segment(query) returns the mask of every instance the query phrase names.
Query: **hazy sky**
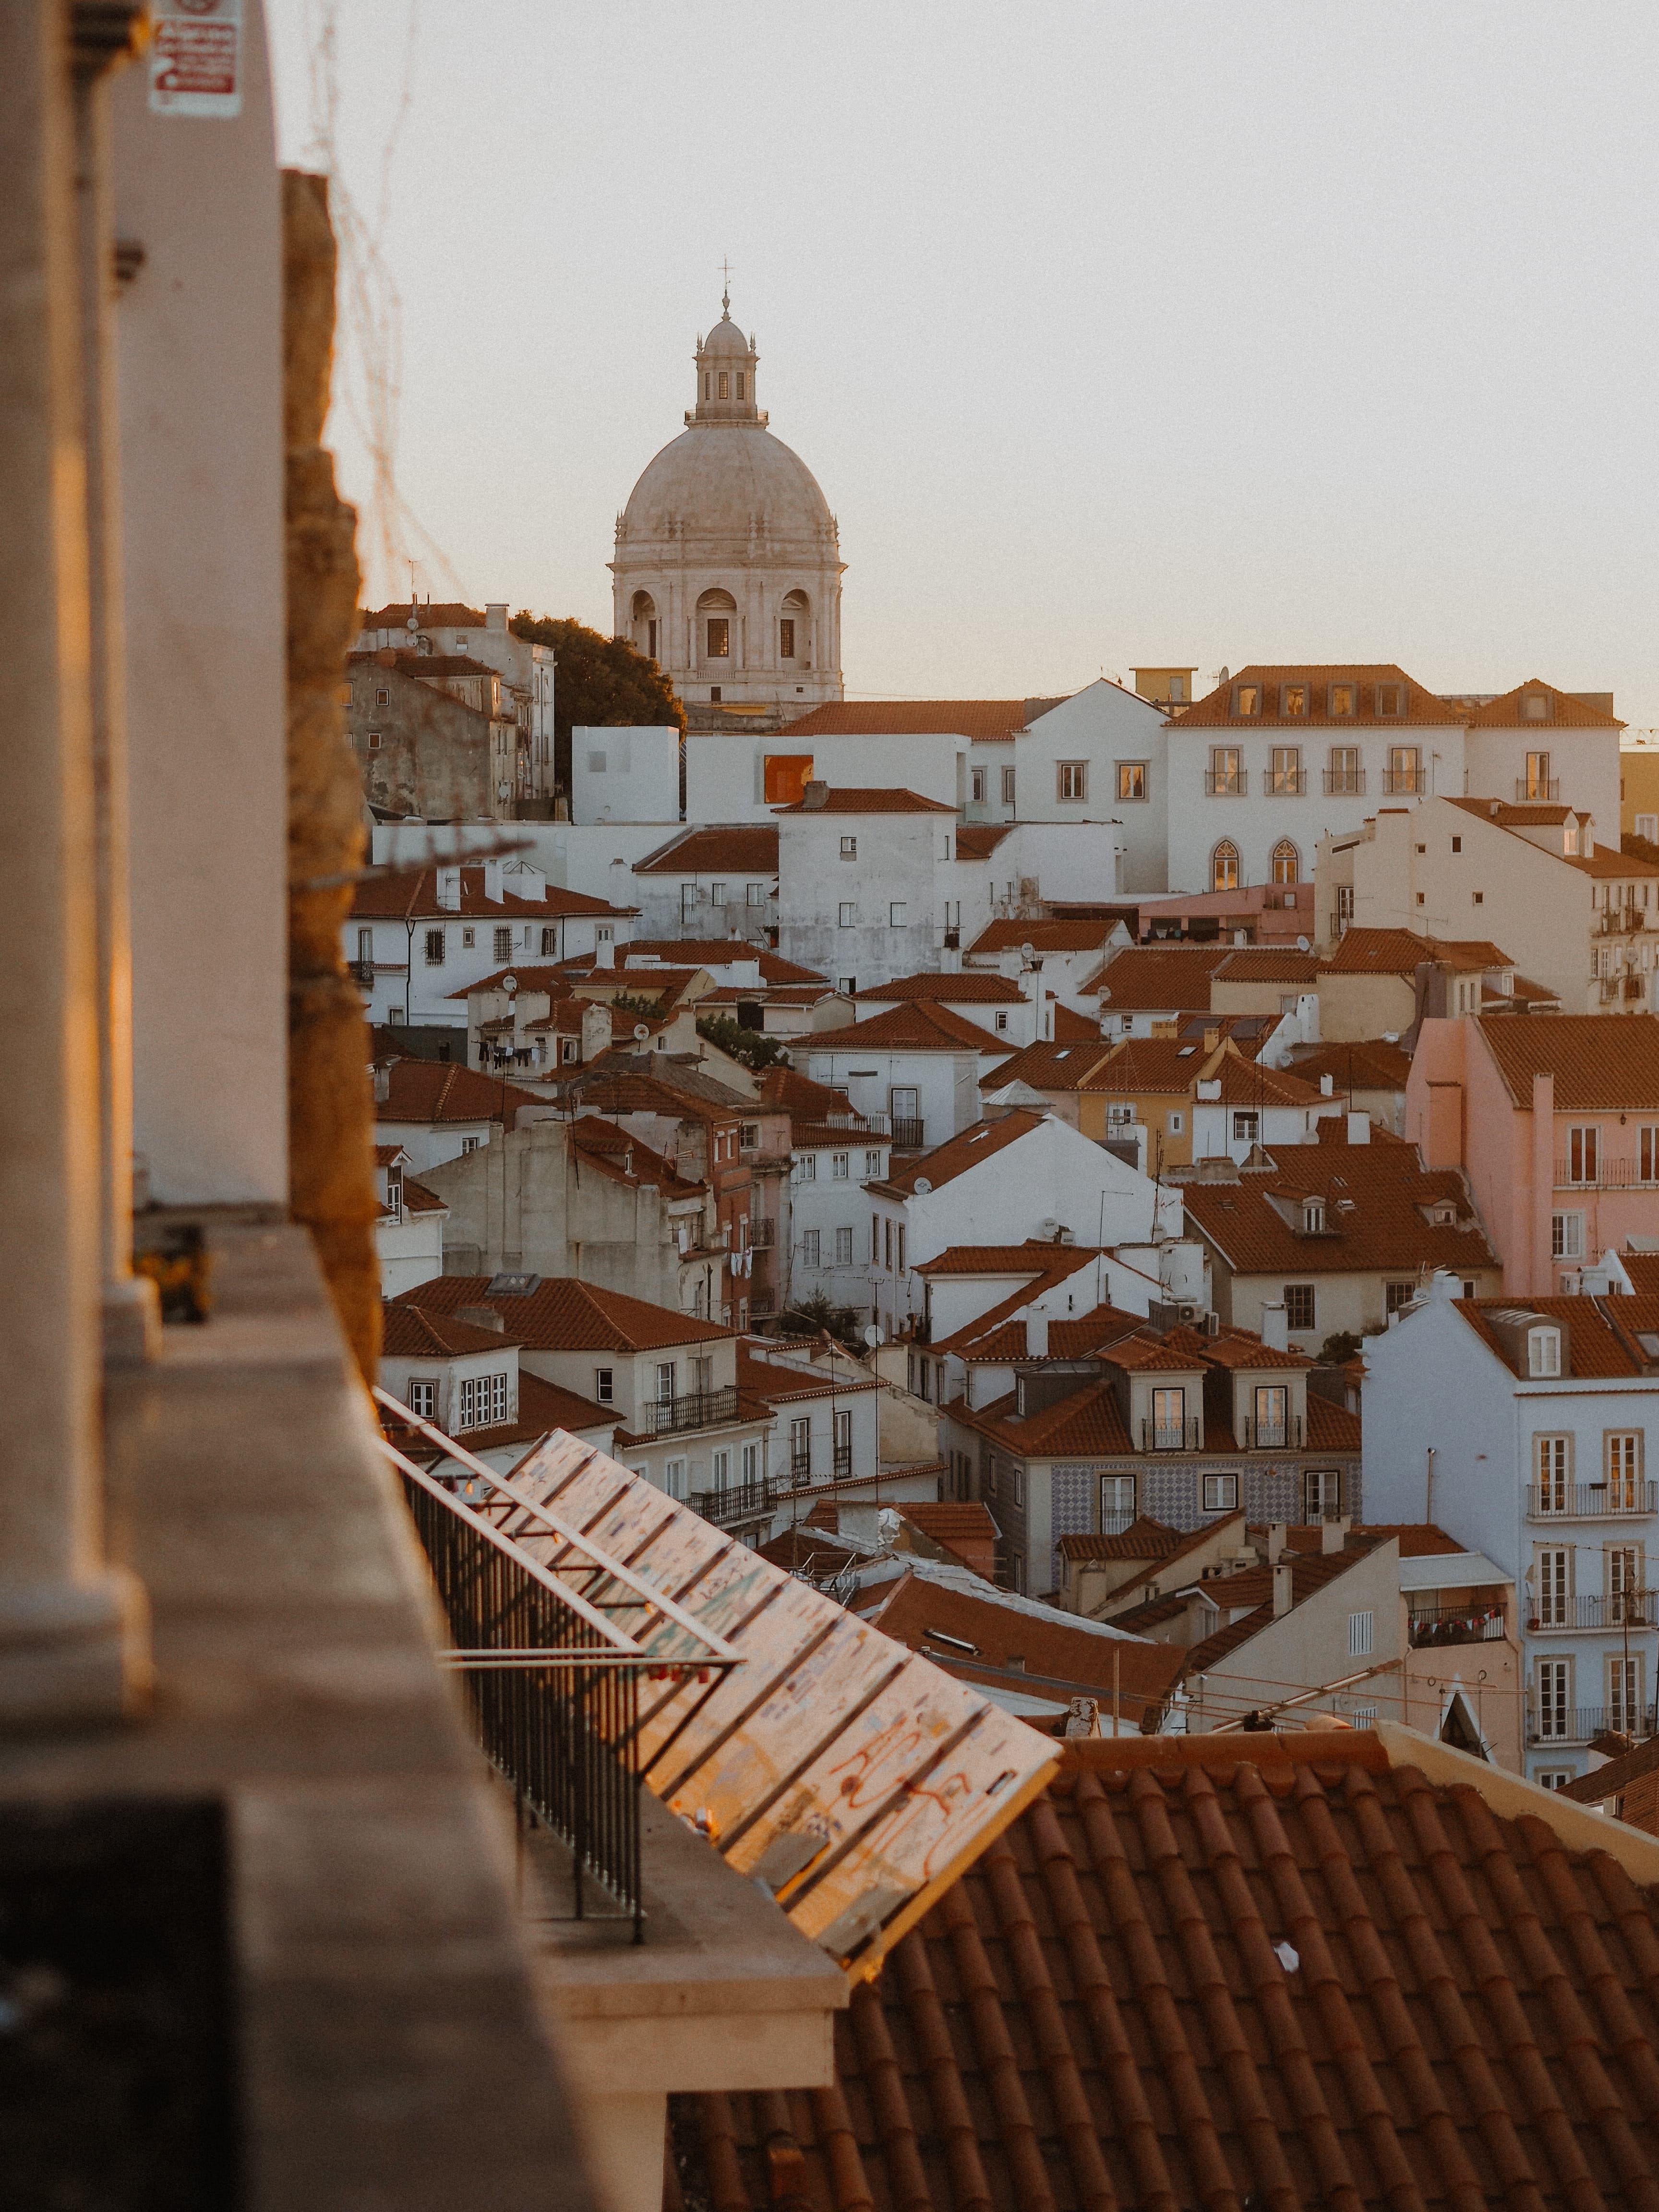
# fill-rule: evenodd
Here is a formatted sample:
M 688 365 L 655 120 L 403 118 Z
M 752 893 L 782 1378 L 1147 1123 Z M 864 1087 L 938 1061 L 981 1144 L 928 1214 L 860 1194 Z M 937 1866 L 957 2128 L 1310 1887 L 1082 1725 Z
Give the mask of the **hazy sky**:
M 342 173 L 368 222 L 389 176 L 383 255 L 402 311 L 399 491 L 453 572 L 427 558 L 419 584 L 611 626 L 608 559 L 616 512 L 691 401 L 694 337 L 719 315 L 720 258 L 732 259 L 733 314 L 759 334 L 761 404 L 817 477 L 842 526 L 844 666 L 850 696 L 1048 694 L 1138 665 L 1395 659 L 1431 688 L 1496 690 L 1536 674 L 1569 689 L 1609 689 L 1632 725 L 1659 724 L 1656 210 L 1659 8 L 1602 0 L 1413 3 L 864 0 L 341 0 L 333 138 Z M 270 0 L 284 158 L 315 158 L 313 64 L 330 0 Z M 347 495 L 364 499 L 371 480 L 360 431 L 338 406 L 333 424 Z

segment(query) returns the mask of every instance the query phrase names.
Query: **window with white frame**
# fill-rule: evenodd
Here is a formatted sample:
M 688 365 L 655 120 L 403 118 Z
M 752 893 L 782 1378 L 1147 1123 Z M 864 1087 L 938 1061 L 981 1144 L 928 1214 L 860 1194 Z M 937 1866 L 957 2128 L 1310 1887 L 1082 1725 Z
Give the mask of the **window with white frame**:
M 1544 1513 L 1560 1513 L 1570 1510 L 1571 1438 L 1566 1435 L 1538 1434 L 1533 1439 L 1537 1510 Z
M 1635 1545 L 1609 1545 L 1603 1550 L 1603 1569 L 1607 1623 L 1611 1626 L 1639 1625 L 1643 1622 L 1645 1608 L 1642 1547 Z
M 896 928 L 905 927 L 908 908 L 906 902 L 890 902 L 890 927 Z
M 849 1266 L 853 1263 L 854 1230 L 849 1226 L 842 1226 L 835 1230 L 835 1262 L 837 1267 Z
M 864 1154 L 864 1172 L 866 1176 L 878 1176 L 881 1170 L 881 1153 L 875 1150 L 866 1150 Z
M 1084 761 L 1063 761 L 1056 763 L 1057 783 L 1056 796 L 1060 801 L 1080 801 L 1087 799 L 1087 763 Z
M 794 1164 L 794 1181 L 803 1183 L 815 1182 L 817 1178 L 817 1155 L 807 1151 L 797 1156 Z
M 1254 1391 L 1253 1436 L 1255 1448 L 1282 1448 L 1288 1442 L 1289 1428 L 1288 1414 L 1289 1392 L 1285 1385 L 1259 1385 Z
M 1561 1333 L 1559 1328 L 1538 1328 L 1528 1332 L 1528 1373 L 1534 1378 L 1552 1378 L 1559 1376 L 1561 1371 Z
M 1304 1474 L 1305 1518 L 1310 1522 L 1320 1522 L 1340 1512 L 1341 1481 L 1340 1471 L 1309 1469 Z
M 745 885 L 746 904 L 751 908 L 760 907 L 765 903 L 766 890 L 765 884 L 759 882 L 750 882 Z
M 680 884 L 682 921 L 694 918 L 697 902 L 697 886 L 694 881 Z
M 1606 1505 L 1609 1511 L 1632 1512 L 1643 1510 L 1642 1480 L 1643 1431 L 1607 1431 L 1605 1441 Z
M 811 1417 L 801 1416 L 792 1419 L 789 1429 L 791 1475 L 798 1479 L 805 1479 L 811 1475 Z
M 474 1376 L 461 1376 L 459 1388 L 459 1429 L 465 1430 L 499 1424 L 507 1419 L 508 1376 L 504 1373 Z
M 802 1261 L 805 1267 L 816 1270 L 820 1264 L 821 1231 L 816 1228 L 802 1231 Z
M 611 1405 L 615 1400 L 615 1382 L 614 1370 L 609 1367 L 600 1367 L 594 1370 L 596 1401 L 603 1405 Z
M 844 928 L 851 928 L 856 927 L 856 906 L 854 902 L 841 902 L 838 905 L 838 927 Z
M 1121 1533 L 1129 1527 L 1135 1516 L 1135 1477 L 1132 1474 L 1103 1474 L 1099 1480 L 1100 1532 L 1109 1534 Z
M 1207 1513 L 1237 1510 L 1238 1493 L 1238 1478 L 1236 1473 L 1206 1474 L 1202 1479 L 1202 1510 Z
M 1180 1385 L 1156 1389 L 1152 1393 L 1152 1441 L 1154 1448 L 1159 1449 L 1183 1449 L 1186 1442 L 1185 1391 Z
M 1600 1125 L 1571 1125 L 1567 1133 L 1566 1181 L 1574 1185 L 1594 1185 L 1599 1179 L 1600 1145 Z
M 408 1395 L 407 1402 L 410 1411 L 421 1418 L 429 1420 L 436 1420 L 438 1401 L 438 1382 L 434 1379 L 410 1379 L 407 1385 Z
M 1540 1627 L 1564 1627 L 1570 1625 L 1573 1551 L 1569 1546 L 1540 1547 L 1535 1554 L 1534 1612 L 1534 1623 Z
M 1255 1144 L 1259 1138 L 1260 1115 L 1253 1111 L 1236 1111 L 1232 1116 L 1232 1139 L 1237 1143 Z
M 730 1487 L 732 1453 L 729 1447 L 714 1449 L 711 1457 L 711 1487 L 716 1493 L 723 1493 Z
M 983 802 L 986 797 L 986 771 L 981 768 L 975 768 L 969 770 L 969 780 L 970 801 Z
M 677 1395 L 677 1368 L 675 1361 L 658 1363 L 655 1369 L 655 1398 L 659 1405 L 672 1405 Z
M 761 1477 L 762 1447 L 757 1442 L 743 1444 L 741 1450 L 742 1480 L 746 1486 L 759 1483 Z
M 839 842 L 840 858 L 844 861 L 854 861 L 857 859 L 858 842 L 855 835 L 842 835 Z
M 1374 1612 L 1367 1610 L 1351 1613 L 1348 1616 L 1348 1656 L 1354 1657 L 1370 1656 L 1373 1650 L 1375 1619 Z
M 1537 1735 L 1540 1741 L 1562 1741 L 1569 1739 L 1573 1732 L 1575 1717 L 1572 1710 L 1571 1659 L 1562 1658 L 1540 1661 L 1536 1664 L 1534 1680 Z
M 831 1180 L 848 1180 L 849 1176 L 850 1155 L 846 1152 L 832 1152 L 831 1157 Z
M 1583 1256 L 1583 1234 L 1584 1215 L 1578 1212 L 1557 1212 L 1551 1215 L 1552 1255 L 1557 1259 L 1578 1260 Z
M 1606 1725 L 1610 1730 L 1633 1735 L 1639 1733 L 1644 1724 L 1643 1674 L 1643 1655 L 1610 1655 L 1606 1660 Z
M 665 1460 L 663 1469 L 663 1487 L 671 1498 L 684 1502 L 687 1495 L 687 1460 L 681 1455 Z
M 1003 768 L 1001 771 L 1001 796 L 1003 804 L 1011 805 L 1015 803 L 1016 789 L 1016 770 L 1011 766 Z

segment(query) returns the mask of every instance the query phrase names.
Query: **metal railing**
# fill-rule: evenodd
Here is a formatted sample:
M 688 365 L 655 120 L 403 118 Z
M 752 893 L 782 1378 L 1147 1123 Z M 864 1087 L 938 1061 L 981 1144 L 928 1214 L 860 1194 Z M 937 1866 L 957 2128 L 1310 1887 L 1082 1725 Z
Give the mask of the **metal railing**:
M 738 1484 L 722 1490 L 692 1492 L 689 1503 L 703 1519 L 723 1528 L 770 1510 L 776 1503 L 776 1492 L 769 1478 L 759 1481 Z
M 1632 907 L 1612 908 L 1599 910 L 1596 918 L 1596 933 L 1603 936 L 1626 935 L 1638 933 L 1646 927 L 1647 916 L 1642 908 Z
M 1325 795 L 1364 795 L 1366 788 L 1366 771 L 1363 768 L 1355 769 L 1327 769 L 1322 773 Z
M 1415 768 L 1398 769 L 1385 769 L 1382 773 L 1382 788 L 1385 795 L 1405 795 L 1419 794 L 1426 791 L 1426 775 L 1420 765 Z
M 1214 796 L 1247 796 L 1249 771 L 1242 769 L 1231 771 L 1212 769 L 1205 772 L 1204 785 L 1206 794 Z
M 1587 1485 L 1560 1484 L 1528 1486 L 1527 1515 L 1529 1519 L 1577 1519 L 1644 1516 L 1659 1512 L 1659 1485 L 1652 1482 L 1602 1482 Z
M 372 961 L 360 961 L 348 963 L 348 972 L 362 988 L 371 990 L 374 987 L 376 976 L 376 964 Z
M 1266 794 L 1269 796 L 1305 796 L 1307 787 L 1307 772 L 1303 769 L 1276 772 L 1270 771 L 1266 781 Z
M 1574 1595 L 1540 1603 L 1534 1598 L 1528 1627 L 1534 1632 L 1611 1629 L 1623 1627 L 1652 1627 L 1659 1625 L 1659 1597 L 1649 1591 L 1633 1590 L 1626 1593 Z
M 1140 1423 L 1140 1450 L 1145 1451 L 1174 1451 L 1200 1449 L 1200 1425 L 1195 1418 L 1181 1424 L 1159 1424 L 1145 1419 Z
M 1573 1173 L 1571 1161 L 1558 1159 L 1555 1164 L 1554 1188 L 1560 1190 L 1584 1190 L 1651 1187 L 1659 1182 L 1659 1176 L 1642 1176 L 1639 1161 L 1626 1158 L 1613 1159 L 1599 1158 L 1593 1170 L 1585 1173 L 1581 1161 L 1579 1173 Z
M 738 1410 L 738 1394 L 735 1385 L 680 1395 L 671 1399 L 646 1401 L 641 1408 L 637 1426 L 640 1433 L 658 1437 L 684 1432 L 736 1419 Z
M 1243 1444 L 1245 1449 L 1300 1449 L 1303 1441 L 1304 1424 L 1302 1417 L 1292 1414 L 1279 1421 L 1261 1422 L 1249 1416 L 1244 1420 Z
M 890 1123 L 890 1140 L 897 1149 L 925 1149 L 924 1123 L 921 1119 L 905 1117 L 892 1117 Z
M 1515 797 L 1517 803 L 1527 804 L 1555 803 L 1559 799 L 1559 779 L 1523 776 L 1516 779 Z
M 484 1753 L 513 1786 L 520 1803 L 571 1850 L 574 1917 L 590 1918 L 589 1881 L 607 1891 L 641 1942 L 644 1920 L 639 1817 L 641 1730 L 678 1698 L 684 1705 L 671 1742 L 742 1655 L 513 1480 L 501 1475 L 423 1418 L 378 1388 L 373 1396 L 407 1437 L 437 1449 L 442 1475 L 419 1465 L 385 1436 L 380 1449 L 398 1471 L 453 1642 L 438 1657 L 466 1677 L 476 1735 Z M 687 1684 L 703 1686 L 702 1696 L 684 1697 Z M 525 1539 L 537 1540 L 541 1557 L 525 1549 Z
M 1551 1704 L 1539 1705 L 1535 1691 L 1528 1693 L 1526 1733 L 1528 1743 L 1583 1744 L 1605 1733 L 1628 1735 L 1641 1741 L 1656 1735 L 1656 1712 L 1651 1705 L 1640 1711 L 1617 1706 L 1589 1708 L 1563 1707 Z
M 775 1223 L 770 1218 L 750 1216 L 749 1228 L 749 1243 L 751 1249 L 768 1250 L 774 1247 L 775 1237 Z
M 1138 1516 L 1133 1510 L 1102 1512 L 1100 1534 L 1111 1535 L 1124 1534 L 1131 1528 Z
M 1501 1605 L 1478 1604 L 1466 1607 L 1444 1606 L 1411 1612 L 1408 1622 L 1408 1644 L 1413 1650 L 1503 1639 L 1505 1632 L 1504 1613 Z

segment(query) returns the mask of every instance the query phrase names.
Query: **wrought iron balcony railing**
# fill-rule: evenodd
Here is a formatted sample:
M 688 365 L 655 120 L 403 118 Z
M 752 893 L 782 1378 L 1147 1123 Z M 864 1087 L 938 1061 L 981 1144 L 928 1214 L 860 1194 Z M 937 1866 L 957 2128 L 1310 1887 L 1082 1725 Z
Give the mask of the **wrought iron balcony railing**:
M 644 1923 L 639 1818 L 641 1730 L 678 1698 L 688 1721 L 742 1656 L 656 1586 L 646 1582 L 510 1478 L 500 1475 L 435 1426 L 378 1388 L 373 1395 L 409 1449 L 436 1448 L 435 1472 L 383 1437 L 380 1448 L 398 1472 L 452 1639 L 440 1659 L 465 1676 L 478 1744 L 534 1815 L 566 1842 L 572 1854 L 574 1917 L 617 1917 L 591 1911 L 590 1883 L 598 1882 L 642 1941 Z
M 1627 1626 L 1646 1628 L 1659 1626 L 1659 1600 L 1654 1593 L 1638 1590 L 1626 1593 L 1574 1595 L 1534 1601 L 1528 1626 L 1534 1632 L 1612 1629 Z
M 735 1420 L 738 1413 L 737 1387 L 726 1387 L 684 1394 L 668 1399 L 646 1401 L 636 1425 L 640 1434 L 659 1436 L 684 1432 Z
M 1261 1422 L 1248 1416 L 1243 1424 L 1243 1447 L 1247 1449 L 1300 1449 L 1303 1442 L 1304 1425 L 1302 1417 L 1291 1413 L 1282 1420 Z
M 1419 794 L 1426 791 L 1426 779 L 1425 772 L 1420 767 L 1384 770 L 1382 775 L 1382 788 L 1385 795 L 1407 795 Z
M 1140 1424 L 1140 1450 L 1145 1451 L 1175 1451 L 1200 1449 L 1200 1425 L 1196 1419 L 1179 1423 L 1165 1423 L 1143 1419 Z
M 1328 769 L 1323 773 L 1323 784 L 1326 795 L 1364 795 L 1366 788 L 1366 771 L 1363 769 Z
M 921 1119 L 906 1117 L 892 1117 L 890 1123 L 890 1141 L 898 1149 L 915 1150 L 925 1149 L 924 1121 Z
M 1204 785 L 1206 794 L 1214 796 L 1246 796 L 1248 792 L 1249 772 L 1242 769 L 1235 771 L 1212 769 L 1205 772 Z
M 1269 796 L 1304 796 L 1307 789 L 1307 771 L 1299 769 L 1268 773 L 1265 784 L 1266 793 Z
M 1659 1483 L 1621 1481 L 1581 1485 L 1559 1484 L 1529 1486 L 1527 1492 L 1527 1513 L 1529 1519 L 1557 1520 L 1649 1516 L 1659 1511 Z
M 718 1526 L 729 1526 L 757 1517 L 772 1508 L 777 1500 L 775 1488 L 769 1479 L 755 1482 L 743 1483 L 721 1490 L 692 1492 L 690 1502 L 695 1512 Z
M 1656 1734 L 1656 1710 L 1651 1705 L 1643 1710 L 1614 1706 L 1581 1708 L 1562 1705 L 1548 1700 L 1540 1702 L 1535 1692 L 1528 1693 L 1526 1718 L 1527 1741 L 1531 1744 L 1583 1744 L 1605 1733 L 1627 1735 L 1641 1741 Z
M 1411 1649 L 1419 1649 L 1500 1640 L 1505 1633 L 1504 1613 L 1501 1605 L 1479 1603 L 1467 1607 L 1446 1606 L 1414 1611 L 1409 1616 L 1408 1639 Z

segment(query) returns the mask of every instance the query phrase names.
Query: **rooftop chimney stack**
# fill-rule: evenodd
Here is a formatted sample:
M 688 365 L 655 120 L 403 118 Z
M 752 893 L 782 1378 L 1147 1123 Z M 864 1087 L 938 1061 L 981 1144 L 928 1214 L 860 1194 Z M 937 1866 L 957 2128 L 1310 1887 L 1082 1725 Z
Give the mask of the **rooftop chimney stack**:
M 1289 1559 L 1280 1559 L 1273 1565 L 1273 1615 L 1274 1619 L 1281 1618 L 1289 1613 L 1293 1604 L 1292 1561 Z
M 1261 1334 L 1263 1346 L 1278 1350 L 1288 1350 L 1287 1316 L 1285 1305 L 1282 1301 L 1263 1302 L 1261 1310 Z
M 1048 1316 L 1033 1314 L 1028 1316 L 1025 1322 L 1026 1351 L 1029 1358 L 1047 1358 L 1049 1347 L 1049 1324 Z
M 1346 1140 L 1350 1146 L 1370 1145 L 1371 1134 L 1371 1125 L 1369 1115 L 1364 1112 L 1350 1111 L 1346 1116 Z
M 1269 1565 L 1276 1565 L 1285 1552 L 1289 1525 L 1282 1521 L 1268 1524 L 1267 1534 L 1267 1560 Z
M 1323 1555 L 1337 1554 L 1344 1550 L 1352 1517 L 1345 1515 L 1324 1520 L 1321 1525 L 1321 1551 Z

